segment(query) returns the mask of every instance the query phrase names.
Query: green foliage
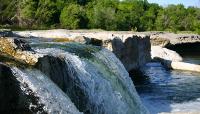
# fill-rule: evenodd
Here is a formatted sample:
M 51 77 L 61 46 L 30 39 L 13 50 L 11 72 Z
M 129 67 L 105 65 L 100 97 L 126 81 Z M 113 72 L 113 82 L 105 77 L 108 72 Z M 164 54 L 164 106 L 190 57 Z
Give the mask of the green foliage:
M 116 23 L 115 19 L 116 13 L 116 9 L 117 1 L 115 0 L 102 0 L 97 2 L 95 1 L 94 1 L 90 4 L 88 5 L 87 16 L 89 20 L 89 25 L 87 25 L 91 28 L 99 28 L 107 30 L 115 30 L 116 28 Z
M 84 21 L 83 22 L 85 14 L 84 13 L 83 9 L 80 5 L 76 4 L 68 4 L 70 5 L 66 5 L 62 11 L 61 15 L 60 16 L 60 21 L 61 25 L 63 28 L 72 29 L 84 28 L 84 25 L 82 24 Z
M 200 33 L 200 8 L 192 7 L 185 8 L 183 5 L 170 5 L 166 7 L 162 7 L 154 3 L 150 3 L 146 0 L 84 0 L 0 0 L 0 25 L 6 25 L 6 26 L 37 29 L 46 28 L 60 28 L 60 27 L 68 29 L 93 29 L 116 30 L 126 30 L 141 31 L 164 30 L 176 32 L 179 31 L 192 31 Z
M 35 13 L 37 9 L 38 1 L 39 0 L 25 0 L 27 1 L 22 1 L 19 7 L 20 8 L 19 17 L 20 18 L 19 21 L 20 26 L 28 26 L 28 27 L 32 26 L 33 22 L 34 24 L 35 18 Z

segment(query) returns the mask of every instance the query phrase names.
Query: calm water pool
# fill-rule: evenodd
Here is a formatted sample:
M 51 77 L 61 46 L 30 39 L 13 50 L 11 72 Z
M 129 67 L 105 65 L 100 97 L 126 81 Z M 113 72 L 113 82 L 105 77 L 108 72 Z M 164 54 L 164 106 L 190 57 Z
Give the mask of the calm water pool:
M 168 112 L 172 113 L 177 112 L 199 112 L 200 114 L 200 73 L 176 70 L 168 70 L 164 68 L 161 64 L 157 63 L 148 63 L 144 68 L 144 72 L 146 76 L 140 77 L 135 79 L 135 85 L 138 92 L 144 105 L 150 110 L 151 114 L 156 114 L 164 112 Z M 184 61 L 192 63 L 195 63 L 200 64 L 200 56 L 184 56 Z

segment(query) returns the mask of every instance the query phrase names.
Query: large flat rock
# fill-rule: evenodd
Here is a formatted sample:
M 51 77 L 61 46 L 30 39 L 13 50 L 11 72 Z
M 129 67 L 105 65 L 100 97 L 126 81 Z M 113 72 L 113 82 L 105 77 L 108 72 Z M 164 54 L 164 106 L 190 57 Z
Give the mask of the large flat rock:
M 149 34 L 151 39 L 151 44 L 154 45 L 158 45 L 164 47 L 172 45 L 180 44 L 191 43 L 195 43 L 200 42 L 200 35 L 196 34 L 178 34 L 166 32 L 148 32 L 145 34 Z

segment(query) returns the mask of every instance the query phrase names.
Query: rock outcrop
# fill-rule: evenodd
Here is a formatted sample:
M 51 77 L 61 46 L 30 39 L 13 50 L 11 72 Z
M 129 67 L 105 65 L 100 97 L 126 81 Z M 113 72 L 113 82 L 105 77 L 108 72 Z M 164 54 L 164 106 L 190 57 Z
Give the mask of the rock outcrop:
M 170 61 L 177 62 L 184 60 L 183 59 L 179 54 L 174 51 L 170 50 L 169 49 L 158 46 L 152 46 L 151 49 L 151 56 L 153 60 L 156 60 L 157 58 Z
M 108 49 L 114 53 L 121 60 L 125 67 L 128 71 L 135 69 L 135 70 L 138 69 L 150 61 L 151 57 L 150 56 L 150 47 L 151 47 L 150 43 L 150 39 L 148 35 L 137 34 L 137 35 L 131 32 L 122 32 L 94 31 L 71 31 L 59 29 L 60 30 L 56 30 L 36 31 L 32 31 L 14 32 L 16 35 L 24 37 L 36 37 L 43 38 L 64 39 L 68 39 L 68 41 L 73 42 L 77 42 L 86 44 L 90 44 L 98 46 L 102 46 Z
M 25 43 L 26 42 L 20 39 L 15 38 L 1 37 L 0 37 L 0 57 L 2 57 L 10 59 L 14 59 L 18 61 L 26 64 L 33 65 L 37 62 L 38 58 L 42 55 L 35 54 L 33 50 L 31 50 L 30 46 Z
M 190 43 L 195 43 L 200 42 L 200 35 L 194 34 L 178 34 L 166 32 L 153 32 L 149 33 L 146 33 L 150 35 L 151 40 L 151 44 L 155 46 L 155 45 L 159 45 L 160 46 L 165 47 L 173 45 L 181 44 Z
M 187 71 L 200 72 L 200 65 L 194 64 L 183 62 L 177 62 L 161 59 L 157 58 L 159 59 L 156 60 L 158 60 L 167 68 L 177 70 L 183 70 Z
M 183 59 L 179 54 L 174 51 L 170 50 L 169 49 L 158 46 L 152 46 L 151 49 L 151 55 L 153 60 L 161 62 L 166 68 L 178 70 L 184 70 L 189 71 L 200 72 L 200 65 L 193 64 L 184 62 L 182 61 Z
M 134 35 L 127 38 L 123 40 L 122 39 L 117 37 L 111 40 L 110 43 L 111 44 L 107 43 L 106 48 L 110 49 L 121 61 L 124 65 L 127 70 L 129 71 L 139 69 L 148 62 L 150 61 L 150 46 L 149 37 L 147 36 L 140 36 Z

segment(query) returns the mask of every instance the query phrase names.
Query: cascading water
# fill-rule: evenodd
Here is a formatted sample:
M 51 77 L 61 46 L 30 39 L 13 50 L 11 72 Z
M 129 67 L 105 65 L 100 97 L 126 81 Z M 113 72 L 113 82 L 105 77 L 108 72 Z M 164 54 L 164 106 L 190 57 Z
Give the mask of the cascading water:
M 40 70 L 49 75 L 54 82 L 58 82 L 58 86 L 61 82 L 63 84 L 59 86 L 63 89 L 63 90 L 72 100 L 80 111 L 89 114 L 143 114 L 148 113 L 141 103 L 129 76 L 127 72 L 119 60 L 112 53 L 105 49 L 102 49 L 98 47 L 88 46 L 77 44 L 70 43 L 64 44 L 47 43 L 45 44 L 39 44 L 33 45 L 38 53 L 41 53 L 53 56 L 58 59 L 61 61 L 65 61 L 65 64 L 56 66 L 50 68 L 50 64 L 54 64 L 59 61 L 55 59 L 41 59 L 38 65 L 37 65 Z M 54 69 L 58 69 L 58 67 L 62 67 L 62 72 L 59 76 L 55 74 Z M 64 80 L 59 83 L 58 79 L 59 78 Z
M 16 93 L 19 92 L 21 94 L 17 96 L 18 100 L 14 103 L 9 103 L 5 106 L 16 105 L 20 104 L 19 111 L 17 112 L 21 113 L 21 108 L 25 110 L 24 113 L 29 113 L 70 114 L 78 114 L 82 112 L 86 114 L 148 114 L 148 112 L 141 102 L 127 71 L 125 69 L 121 62 L 118 60 L 114 54 L 104 48 L 74 43 L 51 43 L 47 41 L 41 43 L 36 40 L 28 39 L 35 53 L 44 55 L 38 58 L 38 62 L 33 66 L 29 67 L 21 67 L 17 62 L 17 65 L 11 64 L 7 60 L 4 63 L 0 64 L 0 78 L 5 78 L 4 82 L 8 80 L 4 72 L 9 69 L 9 77 L 12 77 L 18 85 L 16 88 Z M 7 70 L 2 70 L 1 65 L 7 68 Z M 0 85 L 6 86 L 6 83 L 0 83 Z M 4 95 L 4 96 L 8 95 L 11 90 Z M 7 90 L 4 88 L 0 88 L 3 91 Z M 9 100 L 15 99 L 12 96 Z M 2 101 L 4 97 L 0 97 Z M 5 107 L 0 105 L 0 108 Z M 14 62 L 16 58 L 11 61 Z
M 44 108 L 43 109 L 46 113 L 53 114 L 59 113 L 68 114 L 81 114 L 76 108 L 69 98 L 63 92 L 46 76 L 39 71 L 34 69 L 26 69 L 24 70 L 14 67 L 13 66 L 12 71 L 17 80 L 22 84 L 21 87 L 22 90 L 25 91 L 25 94 L 31 94 L 35 94 L 36 97 L 38 97 L 38 104 L 34 106 L 34 104 L 31 104 L 29 108 L 34 108 L 38 106 L 39 103 L 40 108 Z M 30 89 L 33 92 L 31 93 L 30 93 Z M 27 87 L 28 85 L 28 89 Z M 39 113 L 41 113 L 40 111 Z
M 14 67 L 10 67 L 10 72 L 8 73 L 10 77 L 10 79 L 4 79 L 4 81 L 8 83 L 9 81 L 13 82 L 12 86 L 16 84 L 20 86 L 12 87 L 13 88 L 17 88 L 15 89 L 11 90 L 15 92 L 15 96 L 16 96 L 15 100 L 17 100 L 14 102 L 9 102 L 8 105 L 15 105 L 16 108 L 12 110 L 4 110 L 4 113 L 31 113 L 46 114 L 44 113 L 55 114 L 61 113 L 64 114 L 81 114 L 74 105 L 65 93 L 63 93 L 61 89 L 56 86 L 49 78 L 36 69 L 26 69 Z M 6 75 L 2 72 L 8 72 L 9 67 L 7 70 L 2 70 L 0 74 L 1 79 L 2 78 Z M 8 85 L 7 88 L 11 88 L 10 85 Z M 1 83 L 1 87 L 2 86 L 6 85 Z M 1 100 L 3 100 L 2 97 Z

